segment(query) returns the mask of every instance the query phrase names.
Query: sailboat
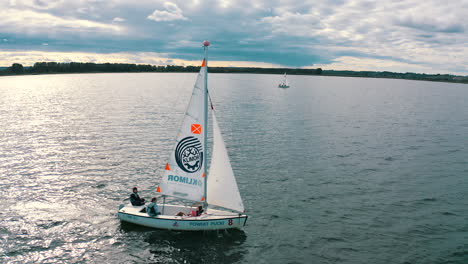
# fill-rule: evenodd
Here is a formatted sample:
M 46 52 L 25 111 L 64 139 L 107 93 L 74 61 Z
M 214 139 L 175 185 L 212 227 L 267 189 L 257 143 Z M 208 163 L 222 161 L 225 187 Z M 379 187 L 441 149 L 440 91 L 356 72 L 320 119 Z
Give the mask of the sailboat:
M 280 88 L 288 88 L 290 87 L 287 80 L 286 73 L 284 73 L 284 76 L 282 82 L 277 86 Z
M 209 96 L 207 84 L 208 70 L 208 61 L 207 54 L 209 42 L 203 41 L 204 57 L 193 89 L 192 96 L 186 110 L 182 124 L 177 134 L 173 150 L 168 161 L 165 165 L 165 172 L 156 191 L 163 199 L 163 203 L 157 204 L 161 214 L 153 217 L 148 215 L 145 210 L 145 206 L 119 205 L 118 217 L 122 221 L 149 227 L 162 229 L 190 231 L 228 229 L 241 229 L 246 223 L 248 217 L 245 213 L 244 207 L 222 135 L 214 112 L 214 108 L 210 99 L 210 108 L 212 116 L 213 136 L 213 144 L 209 174 L 207 165 L 208 121 L 208 106 Z M 166 197 L 180 199 L 192 203 L 188 205 L 166 202 Z M 201 203 L 205 211 L 199 216 L 194 212 Z

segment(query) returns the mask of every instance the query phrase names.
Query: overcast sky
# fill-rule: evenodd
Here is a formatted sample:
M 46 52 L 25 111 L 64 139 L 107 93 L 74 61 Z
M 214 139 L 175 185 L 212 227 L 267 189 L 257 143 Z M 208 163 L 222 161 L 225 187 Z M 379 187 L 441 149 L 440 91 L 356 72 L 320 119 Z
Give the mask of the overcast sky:
M 201 42 L 206 39 L 212 42 L 210 53 L 210 65 L 231 66 L 293 67 L 305 67 L 341 70 L 361 70 L 409 72 L 444 73 L 468 75 L 468 0 L 385 0 L 377 1 L 355 0 L 338 0 L 320 1 L 298 0 L 281 1 L 269 0 L 173 0 L 169 1 L 149 0 L 0 0 L 0 66 L 8 66 L 15 62 L 30 65 L 37 61 L 125 62 L 164 65 L 168 64 L 187 65 L 198 65 L 202 55 Z

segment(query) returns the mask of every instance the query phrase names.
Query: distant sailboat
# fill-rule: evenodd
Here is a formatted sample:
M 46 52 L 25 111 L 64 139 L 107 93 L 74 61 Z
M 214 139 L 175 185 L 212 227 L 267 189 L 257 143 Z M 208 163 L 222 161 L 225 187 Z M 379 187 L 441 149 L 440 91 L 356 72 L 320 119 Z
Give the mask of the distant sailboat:
M 161 214 L 154 217 L 149 216 L 144 210 L 144 206 L 121 205 L 117 215 L 121 220 L 149 227 L 165 229 L 194 231 L 199 230 L 211 230 L 236 228 L 241 229 L 246 223 L 248 216 L 244 214 L 244 207 L 223 139 L 214 112 L 213 106 L 211 105 L 213 125 L 213 149 L 209 174 L 206 162 L 207 158 L 208 106 L 208 99 L 207 76 L 208 71 L 207 50 L 210 43 L 207 41 L 203 41 L 205 56 L 193 90 L 191 99 L 187 108 L 182 125 L 178 133 L 173 151 L 165 168 L 165 172 L 157 191 L 165 200 L 166 196 L 178 198 L 204 204 L 205 213 L 198 216 L 192 216 L 197 207 L 174 204 L 158 204 Z M 181 211 L 184 215 L 177 216 Z
M 284 73 L 284 76 L 282 82 L 277 86 L 280 88 L 288 88 L 290 87 L 288 82 L 287 79 L 286 73 Z

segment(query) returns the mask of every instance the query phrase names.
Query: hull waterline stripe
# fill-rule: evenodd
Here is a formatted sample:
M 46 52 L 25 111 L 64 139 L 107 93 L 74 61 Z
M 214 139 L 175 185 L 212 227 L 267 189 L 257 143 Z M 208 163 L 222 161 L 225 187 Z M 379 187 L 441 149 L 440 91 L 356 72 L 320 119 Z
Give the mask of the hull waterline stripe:
M 122 214 L 128 215 L 140 217 L 147 218 L 162 220 L 175 221 L 212 221 L 227 220 L 237 218 L 236 216 L 227 218 L 211 219 L 207 220 L 193 219 L 174 219 L 158 218 L 147 216 L 143 216 L 132 214 L 120 212 L 117 213 Z M 244 223 L 244 226 L 248 216 L 242 216 L 238 218 L 243 218 L 245 217 L 246 219 Z

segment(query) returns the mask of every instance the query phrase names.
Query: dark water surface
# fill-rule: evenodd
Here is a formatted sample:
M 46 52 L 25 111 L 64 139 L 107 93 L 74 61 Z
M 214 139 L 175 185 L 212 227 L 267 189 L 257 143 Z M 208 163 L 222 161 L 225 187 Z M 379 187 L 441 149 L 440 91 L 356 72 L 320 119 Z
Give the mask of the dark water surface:
M 0 212 L 0 263 L 387 263 L 468 263 L 468 85 L 379 79 L 289 76 L 291 89 L 275 88 L 281 76 L 267 75 L 211 74 L 209 80 L 211 92 L 245 206 L 250 217 L 244 231 L 185 233 L 156 230 L 121 224 L 116 216 L 117 209 L 133 186 L 138 186 L 147 199 L 154 194 L 195 81 L 196 74 L 97 74 L 0 77 L 0 189 L 2 204 Z

